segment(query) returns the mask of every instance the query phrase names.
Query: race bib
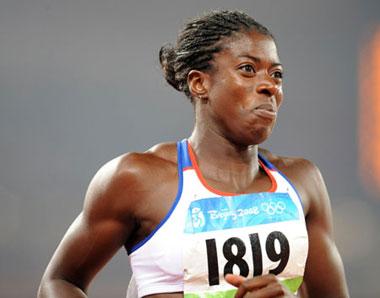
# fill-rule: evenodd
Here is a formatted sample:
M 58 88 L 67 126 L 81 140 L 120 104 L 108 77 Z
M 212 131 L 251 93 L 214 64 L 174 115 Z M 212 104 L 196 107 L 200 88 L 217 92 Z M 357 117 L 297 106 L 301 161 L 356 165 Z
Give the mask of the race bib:
M 218 197 L 198 199 L 191 202 L 187 213 L 185 229 L 184 258 L 184 294 L 186 298 L 205 297 L 233 297 L 237 290 L 223 279 L 227 273 L 237 274 L 248 278 L 269 273 L 276 274 L 292 292 L 296 292 L 302 282 L 308 247 L 307 232 L 300 204 L 296 204 L 287 193 L 258 193 L 227 197 Z

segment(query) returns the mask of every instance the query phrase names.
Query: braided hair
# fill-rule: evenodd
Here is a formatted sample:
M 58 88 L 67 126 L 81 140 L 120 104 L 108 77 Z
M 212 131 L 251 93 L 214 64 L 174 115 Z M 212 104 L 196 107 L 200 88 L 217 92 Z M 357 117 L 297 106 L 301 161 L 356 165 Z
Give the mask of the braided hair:
M 246 31 L 254 30 L 261 34 L 269 36 L 274 39 L 272 33 L 265 27 L 257 22 L 251 17 L 244 13 L 239 11 L 212 11 L 212 12 L 188 22 L 178 36 L 176 45 L 167 44 L 161 47 L 159 53 L 159 57 L 166 81 L 177 90 L 185 93 L 186 96 L 192 100 L 190 91 L 187 82 L 188 73 L 193 70 L 205 71 L 211 69 L 211 61 L 213 58 L 213 54 L 220 52 L 223 48 L 219 42 L 222 38 L 228 37 L 235 33 Z

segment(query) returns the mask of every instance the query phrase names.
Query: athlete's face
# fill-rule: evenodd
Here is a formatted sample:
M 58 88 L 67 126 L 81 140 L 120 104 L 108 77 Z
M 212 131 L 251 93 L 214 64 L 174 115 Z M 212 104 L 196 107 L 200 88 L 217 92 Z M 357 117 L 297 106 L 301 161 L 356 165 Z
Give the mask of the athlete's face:
M 211 124 L 216 131 L 236 144 L 245 145 L 259 144 L 265 140 L 271 133 L 277 118 L 277 113 L 283 99 L 282 84 L 282 77 L 283 69 L 279 59 L 276 46 L 272 38 L 253 31 L 245 33 L 239 33 L 232 37 L 226 39 L 223 45 L 223 50 L 215 55 L 212 63 L 213 68 L 208 75 L 207 111 Z

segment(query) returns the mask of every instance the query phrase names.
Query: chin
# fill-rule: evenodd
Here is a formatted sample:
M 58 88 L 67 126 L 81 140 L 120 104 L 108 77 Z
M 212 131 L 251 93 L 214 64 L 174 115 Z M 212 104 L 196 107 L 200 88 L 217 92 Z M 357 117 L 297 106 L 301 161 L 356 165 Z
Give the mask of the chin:
M 251 131 L 249 137 L 248 137 L 250 145 L 257 145 L 262 143 L 266 141 L 270 136 L 272 132 L 272 125 L 271 127 L 265 126 L 261 126 L 263 127 L 256 127 L 252 130 Z
M 233 138 L 234 139 L 234 143 L 243 146 L 259 145 L 260 144 L 267 140 L 271 134 L 271 130 L 266 129 L 262 128 L 264 129 L 256 129 L 248 134 L 244 133 L 237 137 Z
M 226 136 L 230 141 L 239 146 L 247 146 L 258 145 L 264 142 L 269 138 L 272 133 L 273 128 L 275 123 L 267 124 L 269 123 L 259 123 L 246 123 L 249 125 L 242 126 L 237 129 L 231 129 Z
M 275 121 L 265 122 L 261 121 L 259 122 L 253 123 L 242 132 L 242 136 L 245 136 L 246 140 L 251 144 L 249 145 L 256 145 L 260 144 L 264 142 L 271 136 L 275 123 Z

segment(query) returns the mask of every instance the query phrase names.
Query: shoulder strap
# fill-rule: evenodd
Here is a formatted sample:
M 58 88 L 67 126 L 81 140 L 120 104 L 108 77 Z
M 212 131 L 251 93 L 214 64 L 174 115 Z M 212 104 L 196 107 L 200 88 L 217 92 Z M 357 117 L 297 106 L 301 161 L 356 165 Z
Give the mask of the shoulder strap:
M 266 167 L 270 170 L 273 170 L 278 171 L 276 167 L 263 156 L 262 154 L 258 153 L 259 160 L 263 163 L 265 167 Z
M 188 144 L 187 139 L 183 139 L 183 140 L 178 142 L 177 145 L 177 150 L 178 162 L 179 170 L 182 171 L 186 168 L 191 167 L 192 167 L 192 163 L 190 157 L 188 148 Z

